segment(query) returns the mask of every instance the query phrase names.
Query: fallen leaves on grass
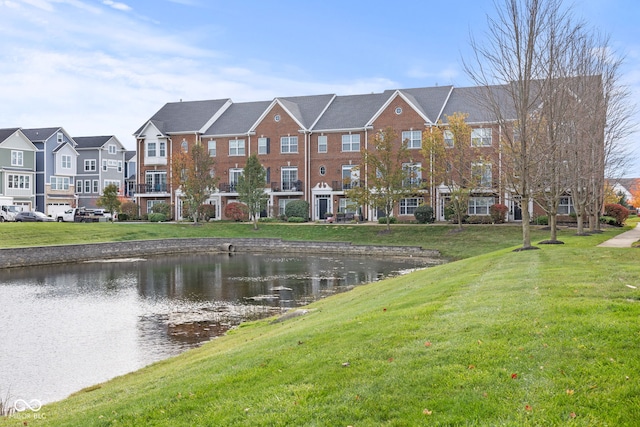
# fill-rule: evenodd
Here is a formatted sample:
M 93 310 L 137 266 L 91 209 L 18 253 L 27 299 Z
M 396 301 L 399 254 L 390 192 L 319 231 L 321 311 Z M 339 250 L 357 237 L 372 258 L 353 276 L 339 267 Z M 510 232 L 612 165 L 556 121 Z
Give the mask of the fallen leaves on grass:
M 433 412 L 430 410 L 426 408 L 423 410 L 423 414 L 428 415 L 432 415 Z
M 518 374 L 516 373 L 512 373 L 511 375 L 511 379 L 515 379 L 514 380 L 518 378 Z

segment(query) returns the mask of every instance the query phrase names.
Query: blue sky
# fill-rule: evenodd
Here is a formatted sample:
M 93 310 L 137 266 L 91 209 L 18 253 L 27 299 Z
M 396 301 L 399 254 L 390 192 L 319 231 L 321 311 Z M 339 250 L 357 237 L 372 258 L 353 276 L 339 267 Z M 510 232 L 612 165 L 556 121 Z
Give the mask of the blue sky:
M 494 0 L 459 0 L 455 2 L 420 0 L 302 0 L 152 0 L 0 0 L 0 128 L 63 126 L 72 136 L 115 135 L 127 148 L 134 148 L 133 132 L 168 101 L 231 98 L 235 102 L 271 99 L 275 97 L 332 93 L 340 95 L 376 92 L 390 89 L 452 84 L 463 87 L 472 84 L 462 69 L 462 58 L 470 58 L 469 35 L 481 40 L 486 29 L 486 16 L 495 14 Z M 574 14 L 611 36 L 611 45 L 618 55 L 626 57 L 622 82 L 630 88 L 634 99 L 640 99 L 640 3 L 636 0 L 576 0 Z M 625 175 L 640 177 L 640 160 Z M 640 158 L 640 135 L 630 140 Z

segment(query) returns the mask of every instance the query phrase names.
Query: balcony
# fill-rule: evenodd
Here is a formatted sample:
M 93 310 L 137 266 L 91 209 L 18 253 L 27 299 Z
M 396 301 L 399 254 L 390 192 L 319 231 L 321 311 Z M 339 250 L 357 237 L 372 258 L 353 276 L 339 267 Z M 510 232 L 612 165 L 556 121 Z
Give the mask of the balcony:
M 277 182 L 271 182 L 271 192 L 303 192 L 303 182 L 299 180 L 296 181 L 286 181 L 281 183 Z
M 219 191 L 225 193 L 236 193 L 237 191 L 236 189 L 237 183 L 233 182 L 234 183 L 219 183 L 218 186 Z
M 136 193 L 138 194 L 145 193 L 143 194 L 160 193 L 167 193 L 168 189 L 166 183 L 161 183 L 157 184 L 138 184 Z
M 347 180 L 349 179 L 342 181 L 332 181 L 332 187 L 333 191 L 342 191 L 360 187 L 362 182 L 354 180 Z

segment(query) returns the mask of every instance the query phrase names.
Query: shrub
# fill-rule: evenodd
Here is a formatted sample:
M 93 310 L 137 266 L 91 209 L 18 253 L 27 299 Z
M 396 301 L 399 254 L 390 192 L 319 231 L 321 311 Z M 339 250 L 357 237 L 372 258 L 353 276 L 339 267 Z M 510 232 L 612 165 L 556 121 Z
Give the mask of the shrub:
M 304 218 L 300 217 L 291 216 L 293 217 L 288 217 L 288 219 L 287 221 L 291 223 L 303 223 L 307 221 Z
M 622 226 L 628 217 L 629 215 L 629 210 L 623 206 L 619 204 L 605 204 L 605 216 L 609 216 L 615 218 L 617 226 Z
M 165 214 L 161 213 L 152 213 L 148 215 L 148 220 L 151 222 L 162 222 L 166 221 L 167 218 Z
M 163 202 L 161 202 L 153 205 L 149 213 L 157 213 L 164 214 L 166 218 L 170 218 L 171 216 L 171 205 Z
M 212 218 L 216 218 L 216 207 L 215 205 L 207 204 L 203 204 L 198 207 L 197 213 L 199 218 L 203 219 L 204 221 L 208 221 Z
M 285 217 L 298 217 L 303 218 L 306 222 L 309 218 L 309 202 L 302 200 L 296 200 L 287 204 L 285 208 Z
M 224 212 L 225 217 L 231 219 L 235 221 L 247 221 L 249 218 L 249 212 L 248 208 L 244 203 L 233 202 L 226 205 Z
M 539 216 L 534 220 L 536 225 L 548 225 L 549 219 L 548 221 L 548 216 L 544 215 L 540 215 L 542 216 Z
M 613 226 L 616 226 L 617 224 L 616 218 L 609 216 L 602 216 L 598 219 L 601 223 Z
M 118 215 L 118 221 L 125 221 L 129 220 L 129 215 L 125 213 L 121 213 L 119 214 Z
M 505 223 L 506 217 L 508 210 L 507 206 L 503 204 L 494 204 L 489 207 L 490 216 L 494 224 Z
M 385 217 L 382 217 L 378 218 L 378 223 L 381 224 L 386 224 L 387 222 L 387 218 Z M 397 218 L 395 217 L 389 217 L 389 223 L 392 224 L 396 224 L 397 222 Z
M 129 219 L 135 219 L 139 217 L 139 205 L 130 201 L 128 201 L 121 204 L 120 210 L 121 212 L 118 219 L 122 221 Z M 122 218 L 122 215 L 125 215 L 125 218 Z
M 418 223 L 424 224 L 427 223 L 432 223 L 435 221 L 434 210 L 431 206 L 427 205 L 419 205 L 414 212 L 414 215 Z
M 473 215 L 467 217 L 466 222 L 470 224 L 490 224 L 494 221 L 493 220 L 491 216 L 483 215 Z

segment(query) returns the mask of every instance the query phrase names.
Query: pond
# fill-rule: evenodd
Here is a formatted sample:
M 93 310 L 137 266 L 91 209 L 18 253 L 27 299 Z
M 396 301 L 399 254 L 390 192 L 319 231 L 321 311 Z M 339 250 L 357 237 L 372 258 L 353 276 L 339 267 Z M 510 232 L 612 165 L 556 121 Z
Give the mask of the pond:
M 73 392 L 175 355 L 220 335 L 243 320 L 272 316 L 323 297 L 412 269 L 425 267 L 427 261 L 419 258 L 393 259 L 317 255 L 307 256 L 237 254 L 220 254 L 180 255 L 3 270 L 0 280 L 0 399 L 49 402 L 65 398 Z

